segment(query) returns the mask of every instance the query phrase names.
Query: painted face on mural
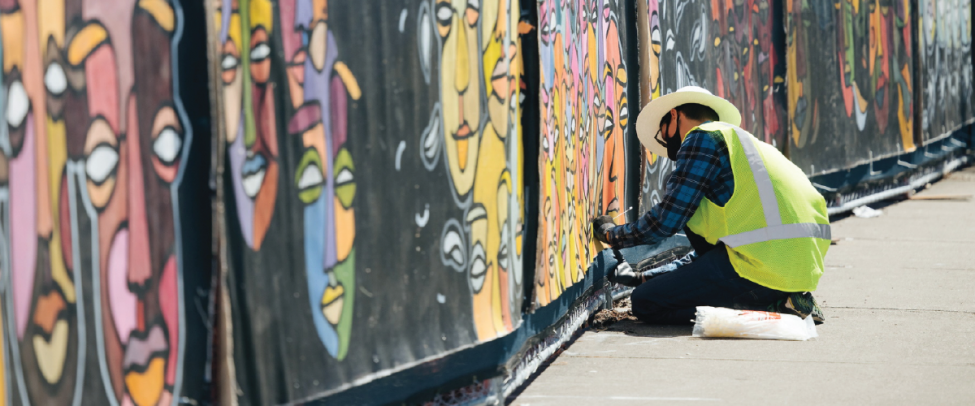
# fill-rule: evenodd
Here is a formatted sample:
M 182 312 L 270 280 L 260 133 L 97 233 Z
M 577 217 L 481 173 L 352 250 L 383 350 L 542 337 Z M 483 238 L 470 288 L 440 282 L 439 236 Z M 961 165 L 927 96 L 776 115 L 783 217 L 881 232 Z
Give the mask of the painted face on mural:
M 466 222 L 470 231 L 470 257 L 469 280 L 473 296 L 473 311 L 476 330 L 481 341 L 509 333 L 515 326 L 511 311 L 518 303 L 512 292 L 519 290 L 521 281 L 520 269 L 521 241 L 520 198 L 515 193 L 521 170 L 518 159 L 520 144 L 519 133 L 513 127 L 518 116 L 517 100 L 520 62 L 517 58 L 517 15 L 518 1 L 490 0 L 483 4 L 481 25 L 482 31 L 484 75 L 482 79 L 487 91 L 488 122 L 480 139 L 473 189 L 472 207 L 467 210 Z
M 433 9 L 442 46 L 440 73 L 441 116 L 442 116 L 446 155 L 451 179 L 456 193 L 461 196 L 465 196 L 473 186 L 481 133 L 481 86 L 479 81 L 482 56 L 480 50 L 477 30 L 481 12 L 481 0 L 437 0 Z
M 348 104 L 362 97 L 358 82 L 346 64 L 338 60 L 338 49 L 332 32 L 327 29 L 328 5 L 326 1 L 286 0 L 281 2 L 282 20 L 291 21 L 297 35 L 285 34 L 285 53 L 292 56 L 288 78 L 292 101 L 301 103 L 288 122 L 289 144 L 294 146 L 298 162 L 291 177 L 293 187 L 289 187 L 304 207 L 304 246 L 306 273 L 313 320 L 318 335 L 329 354 L 339 360 L 345 359 L 350 342 L 355 292 L 355 211 L 353 206 L 356 194 L 355 166 L 347 145 L 348 135 Z
M 623 195 L 623 181 L 625 168 L 624 161 L 624 146 L 623 137 L 629 119 L 628 102 L 626 93 L 627 79 L 627 72 L 621 57 L 622 50 L 619 41 L 616 21 L 614 17 L 609 23 L 606 44 L 606 60 L 604 70 L 603 82 L 607 101 L 607 106 L 602 126 L 603 136 L 606 140 L 603 162 L 603 213 L 614 217 L 620 210 L 621 204 L 620 199 Z
M 0 25 L 3 41 L 3 83 L 6 90 L 6 105 L 0 147 L 3 157 L 0 163 L 0 188 L 10 192 L 9 219 L 3 219 L 10 227 L 8 252 L 15 253 L 9 261 L 12 306 L 4 316 L 16 333 L 11 344 L 17 350 L 20 362 L 12 368 L 24 380 L 19 380 L 21 394 L 36 404 L 72 402 L 76 386 L 81 383 L 76 374 L 79 352 L 78 300 L 70 255 L 69 220 L 61 211 L 62 198 L 67 195 L 62 182 L 65 169 L 65 125 L 60 104 L 68 83 L 61 60 L 66 20 L 40 18 L 39 12 L 64 11 L 61 1 L 25 1 L 0 4 Z
M 275 84 L 269 81 L 271 67 L 274 30 L 274 15 L 271 2 L 267 0 L 219 0 L 215 15 L 220 31 L 221 51 L 220 64 L 224 106 L 222 113 L 226 132 L 233 190 L 239 224 L 246 244 L 253 250 L 259 250 L 267 231 L 274 209 L 279 178 L 277 127 L 275 103 Z M 247 14 L 241 14 L 241 8 L 246 8 Z
M 650 26 L 649 39 L 650 43 L 649 58 L 649 85 L 652 98 L 660 97 L 661 93 L 660 82 L 660 60 L 662 41 L 658 11 L 655 6 L 650 12 L 649 22 Z M 652 1 L 653 5 L 656 6 L 656 2 Z
M 67 51 L 67 61 L 75 68 L 84 70 L 84 81 L 87 92 L 87 132 L 69 137 L 83 136 L 87 197 L 97 213 L 98 249 L 101 298 L 101 341 L 108 375 L 118 402 L 141 405 L 167 403 L 171 400 L 179 361 L 179 292 L 175 251 L 174 206 L 171 188 L 178 178 L 185 133 L 173 96 L 171 40 L 176 23 L 174 9 L 166 1 L 144 1 L 126 13 L 120 8 L 109 11 L 95 3 L 86 3 L 85 14 L 92 19 L 73 36 Z M 131 54 L 144 46 L 158 51 L 132 59 Z M 83 106 L 71 104 L 70 109 L 75 111 Z
M 471 264 L 469 273 L 471 289 L 474 295 L 473 303 L 475 323 L 480 341 L 492 338 L 512 330 L 510 307 L 507 299 L 510 262 L 509 257 L 512 253 L 507 241 L 502 240 L 501 230 L 507 221 L 508 209 L 508 202 L 507 198 L 510 194 L 510 174 L 505 167 L 505 161 L 497 158 L 504 155 L 504 142 L 493 132 L 483 138 L 481 148 L 484 160 L 480 162 L 477 172 L 478 184 L 473 193 L 474 204 L 468 212 L 466 220 L 471 232 Z M 488 183 L 489 178 L 494 182 Z
M 483 6 L 485 11 L 482 22 L 483 61 L 487 106 L 490 122 L 496 132 L 503 135 L 507 133 L 511 122 L 516 118 L 511 114 L 517 110 L 518 101 L 516 97 L 520 76 L 516 41 L 517 33 L 517 14 L 509 16 L 510 10 L 517 10 L 518 4 L 517 0 L 487 0 Z

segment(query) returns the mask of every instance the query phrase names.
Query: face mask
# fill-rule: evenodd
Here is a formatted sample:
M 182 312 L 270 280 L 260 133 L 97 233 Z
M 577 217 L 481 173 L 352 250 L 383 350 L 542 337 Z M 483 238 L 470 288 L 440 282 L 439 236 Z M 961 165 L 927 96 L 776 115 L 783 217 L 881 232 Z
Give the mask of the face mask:
M 674 137 L 666 138 L 666 141 L 660 139 L 659 136 L 662 129 L 658 132 L 658 136 L 654 138 L 659 144 L 667 149 L 667 157 L 671 160 L 676 162 L 678 153 L 681 146 L 681 140 L 679 135 L 675 133 Z M 677 127 L 679 130 L 679 115 L 676 122 L 677 123 Z

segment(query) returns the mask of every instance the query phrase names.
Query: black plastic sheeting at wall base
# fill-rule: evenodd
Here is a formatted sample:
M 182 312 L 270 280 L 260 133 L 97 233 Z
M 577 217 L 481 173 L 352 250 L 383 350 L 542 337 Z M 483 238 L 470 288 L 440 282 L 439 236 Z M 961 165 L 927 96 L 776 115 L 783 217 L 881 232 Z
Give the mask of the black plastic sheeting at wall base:
M 553 302 L 525 315 L 521 326 L 508 336 L 468 348 L 324 398 L 306 400 L 308 405 L 343 404 L 416 404 L 420 403 L 449 404 L 462 403 L 452 399 L 482 403 L 503 403 L 503 399 L 521 386 L 545 360 L 552 355 L 580 329 L 591 313 L 605 303 L 606 292 L 617 293 L 619 289 L 606 284 L 605 274 L 617 264 L 610 250 L 601 251 L 590 265 L 584 279 L 569 288 Z M 679 235 L 652 246 L 639 246 L 620 250 L 627 261 L 633 263 L 658 255 L 665 255 L 674 248 L 690 245 L 685 237 Z
M 842 206 L 852 201 L 879 194 L 897 188 L 909 186 L 918 179 L 918 175 L 922 175 L 943 170 L 945 165 L 958 158 L 970 154 L 975 147 L 975 126 L 967 125 L 945 137 L 910 152 L 877 160 L 848 169 L 811 177 L 812 184 L 823 194 L 832 213 Z

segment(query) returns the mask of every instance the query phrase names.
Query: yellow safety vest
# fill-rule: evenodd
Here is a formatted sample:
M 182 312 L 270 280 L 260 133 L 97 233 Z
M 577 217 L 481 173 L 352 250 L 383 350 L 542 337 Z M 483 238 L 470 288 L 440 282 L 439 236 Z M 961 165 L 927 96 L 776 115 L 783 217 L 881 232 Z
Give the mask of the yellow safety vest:
M 814 291 L 824 270 L 823 260 L 831 241 L 830 229 L 825 200 L 815 189 L 803 172 L 771 145 L 760 141 L 743 129 L 721 122 L 709 122 L 696 128 L 706 131 L 717 131 L 723 136 L 728 148 L 734 179 L 734 190 L 728 202 L 722 207 L 705 198 L 687 224 L 690 230 L 702 236 L 711 244 L 725 243 L 731 263 L 740 276 L 765 287 L 788 292 Z

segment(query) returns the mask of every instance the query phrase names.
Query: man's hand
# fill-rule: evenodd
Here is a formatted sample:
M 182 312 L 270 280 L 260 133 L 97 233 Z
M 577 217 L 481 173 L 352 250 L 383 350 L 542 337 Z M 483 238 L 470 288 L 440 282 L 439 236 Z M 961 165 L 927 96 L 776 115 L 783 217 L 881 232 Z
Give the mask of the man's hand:
M 599 241 L 608 245 L 607 235 L 608 231 L 617 226 L 616 225 L 611 217 L 606 215 L 602 215 L 592 220 L 592 232 L 594 237 Z
M 607 274 L 607 279 L 611 282 L 622 285 L 632 287 L 636 287 L 645 282 L 645 279 L 630 266 L 628 262 L 624 261 L 618 263 L 616 267 Z

